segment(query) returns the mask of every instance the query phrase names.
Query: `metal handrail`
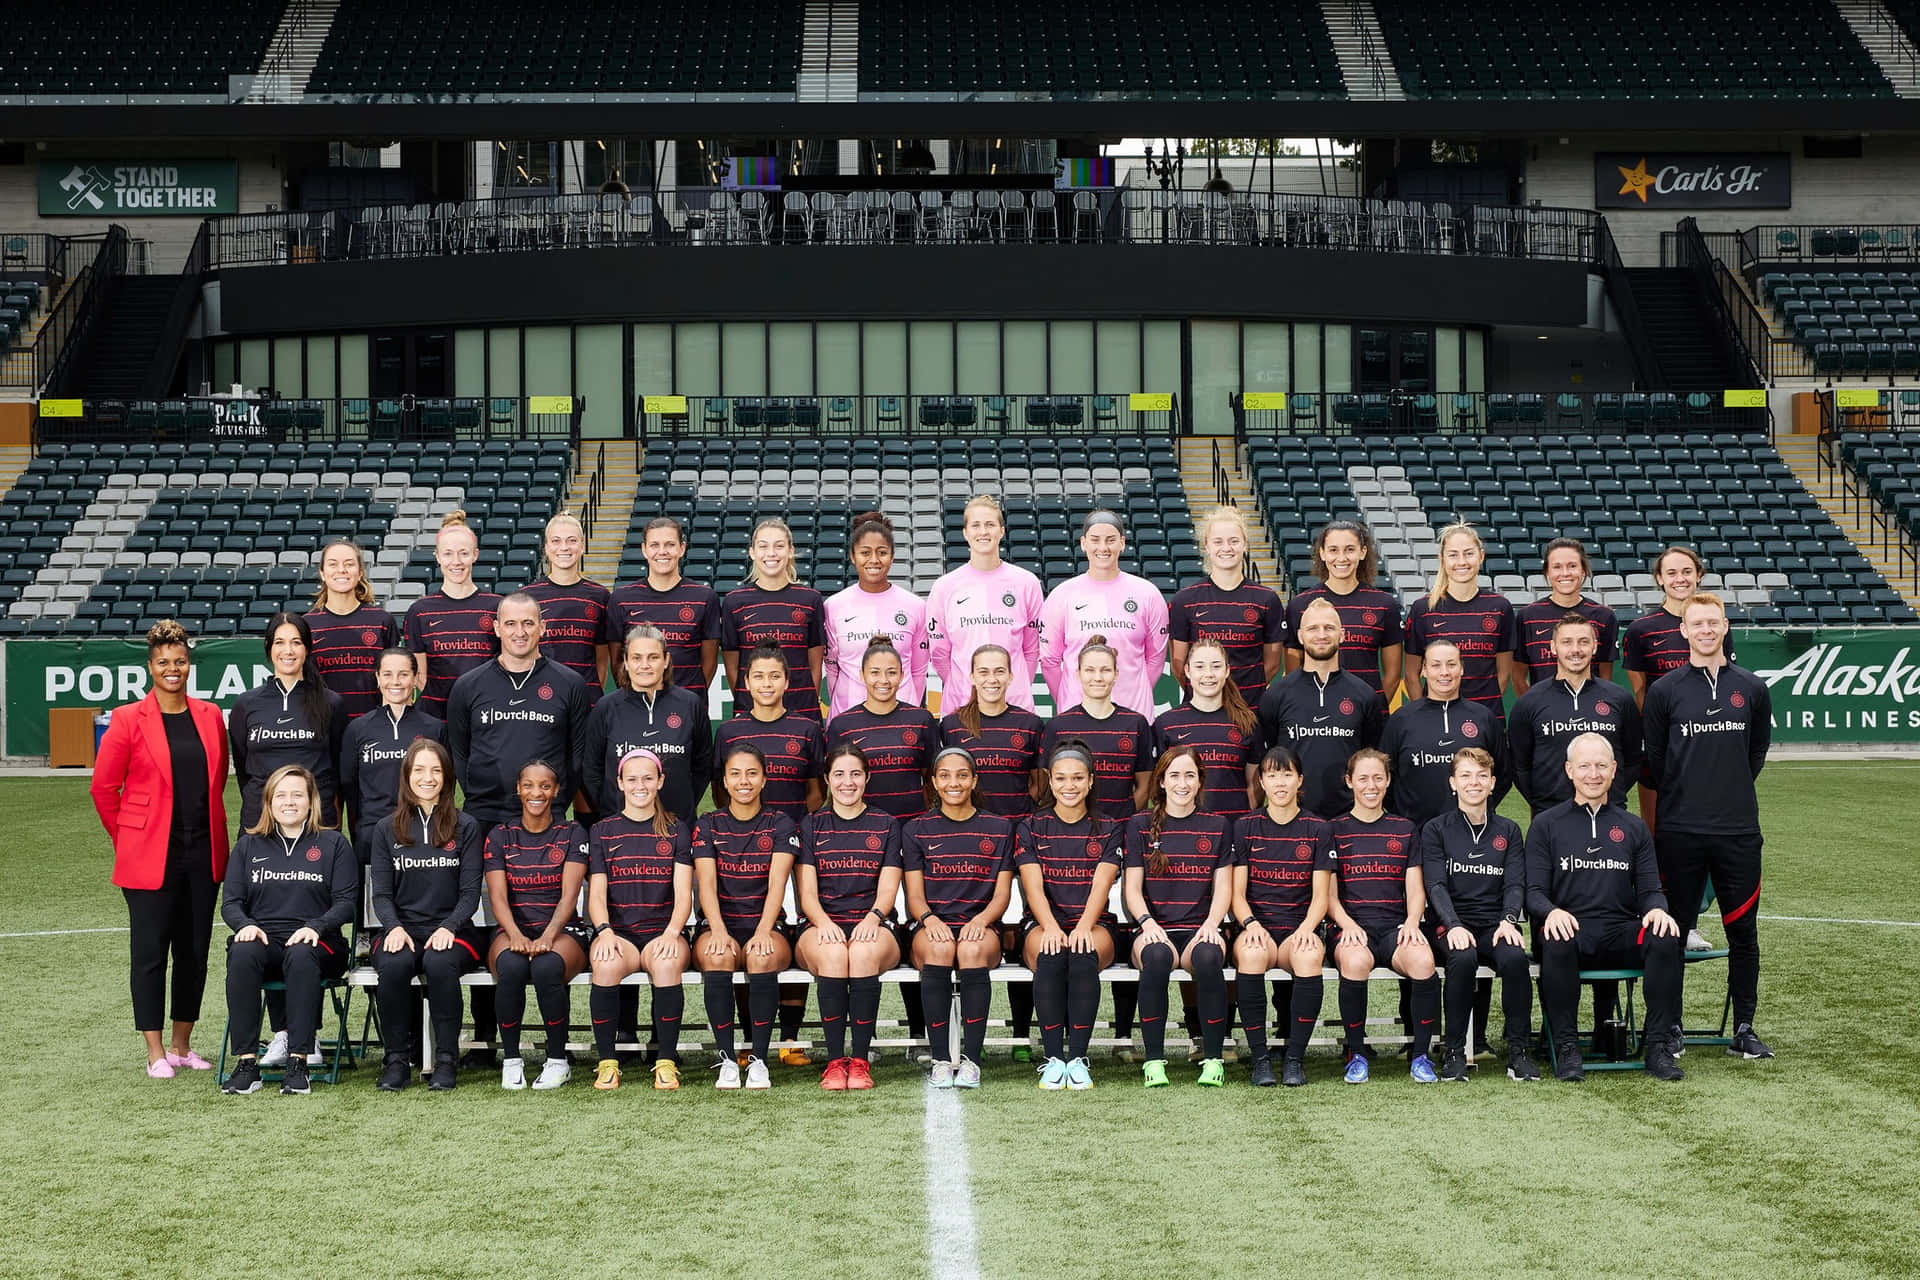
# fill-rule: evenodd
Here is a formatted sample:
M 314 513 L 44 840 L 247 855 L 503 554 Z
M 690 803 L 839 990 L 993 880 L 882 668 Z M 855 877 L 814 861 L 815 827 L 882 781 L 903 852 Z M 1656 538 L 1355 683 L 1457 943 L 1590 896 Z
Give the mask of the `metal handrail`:
M 109 226 L 91 262 L 50 311 L 35 338 L 33 350 L 33 386 L 56 396 L 67 390 L 75 370 L 82 365 L 106 313 L 113 282 L 127 271 L 129 240 L 125 228 L 116 224 Z
M 1607 294 L 1614 307 L 1619 324 L 1635 363 L 1639 387 L 1650 387 L 1660 381 L 1659 366 L 1644 328 L 1621 255 L 1604 217 L 1598 217 L 1596 233 L 1596 255 L 1606 282 Z
M 1768 380 L 1768 372 L 1762 363 L 1770 356 L 1769 327 L 1708 248 L 1695 219 L 1689 216 L 1678 224 L 1675 244 L 1679 266 L 1690 272 L 1714 319 L 1714 336 L 1730 366 L 1757 386 Z

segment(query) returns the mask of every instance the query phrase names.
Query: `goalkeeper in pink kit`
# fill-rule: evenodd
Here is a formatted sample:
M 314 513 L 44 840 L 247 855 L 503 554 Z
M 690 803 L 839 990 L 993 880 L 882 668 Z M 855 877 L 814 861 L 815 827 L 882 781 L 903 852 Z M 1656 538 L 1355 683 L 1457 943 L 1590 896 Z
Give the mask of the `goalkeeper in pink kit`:
M 948 572 L 932 587 L 926 607 L 929 646 L 928 671 L 942 682 L 942 710 L 953 711 L 966 704 L 971 692 L 970 672 L 973 653 L 984 644 L 998 645 L 1008 652 L 1013 677 L 1005 696 L 1009 704 L 1030 711 L 1035 710 L 1033 686 L 1041 652 L 1039 625 L 1044 593 L 1036 575 L 1002 560 L 999 549 L 1006 530 L 1001 503 L 989 494 L 971 498 L 963 512 L 964 530 L 970 550 L 969 562 Z

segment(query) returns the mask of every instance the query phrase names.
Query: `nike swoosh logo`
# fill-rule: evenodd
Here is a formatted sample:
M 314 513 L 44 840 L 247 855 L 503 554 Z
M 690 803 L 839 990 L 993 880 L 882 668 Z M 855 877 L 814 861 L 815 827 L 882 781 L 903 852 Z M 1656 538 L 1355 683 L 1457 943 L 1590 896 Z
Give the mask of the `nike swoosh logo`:
M 971 597 L 963 595 L 955 597 L 955 604 L 965 604 Z
M 284 716 L 277 719 L 277 724 L 286 724 L 292 721 L 293 717 L 289 716 Z
M 1330 717 L 1326 715 L 1313 717 L 1313 723 L 1319 723 L 1327 721 Z
M 1707 715 L 1716 715 L 1721 714 L 1723 708 L 1715 707 L 1713 708 L 1709 708 L 1706 712 Z
M 516 706 L 525 701 L 524 697 L 519 699 L 509 699 L 509 706 Z
M 431 628 L 438 627 L 444 619 L 432 618 L 428 620 L 427 625 Z
M 1438 740 L 1437 745 L 1441 746 L 1450 745 L 1453 740 L 1449 738 L 1443 738 Z
M 1599 846 L 1592 846 L 1587 848 L 1587 854 L 1597 854 L 1603 851 Z
M 1075 604 L 1073 607 L 1075 611 L 1080 611 L 1087 607 L 1085 604 Z

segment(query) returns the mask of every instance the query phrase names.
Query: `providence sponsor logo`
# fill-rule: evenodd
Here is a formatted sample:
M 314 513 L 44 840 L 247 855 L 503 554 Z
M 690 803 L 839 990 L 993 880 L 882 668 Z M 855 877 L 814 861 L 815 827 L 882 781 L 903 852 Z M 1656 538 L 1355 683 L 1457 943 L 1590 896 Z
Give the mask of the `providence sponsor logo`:
M 960 615 L 956 620 L 956 625 L 963 628 L 976 627 L 989 627 L 993 626 L 1010 627 L 1014 625 L 1014 620 L 1011 616 L 985 613 L 973 615 Z M 937 622 L 930 623 L 930 628 L 937 626 Z

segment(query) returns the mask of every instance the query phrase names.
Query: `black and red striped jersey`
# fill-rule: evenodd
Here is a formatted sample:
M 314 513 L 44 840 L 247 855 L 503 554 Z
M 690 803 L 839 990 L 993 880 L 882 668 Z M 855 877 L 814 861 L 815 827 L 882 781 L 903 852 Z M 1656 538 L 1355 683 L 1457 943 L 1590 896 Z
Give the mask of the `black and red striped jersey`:
M 791 820 L 764 807 L 753 818 L 743 821 L 724 808 L 704 814 L 694 827 L 691 852 L 696 863 L 705 858 L 715 862 L 716 888 L 722 927 L 737 939 L 750 936 L 759 926 L 770 892 L 773 863 L 776 854 L 798 855 L 799 847 L 797 828 Z
M 483 590 L 457 601 L 435 591 L 412 603 L 405 616 L 404 638 L 407 649 L 426 658 L 427 678 L 417 704 L 430 714 L 445 720 L 447 699 L 457 678 L 499 654 L 499 644 L 493 628 L 500 596 Z
M 797 823 L 806 815 L 808 783 L 822 776 L 826 747 L 825 735 L 821 723 L 788 713 L 773 721 L 762 721 L 747 711 L 721 723 L 715 731 L 712 778 L 723 779 L 726 756 L 735 745 L 745 743 L 758 747 L 765 758 L 765 783 L 761 804 Z
M 955 820 L 937 810 L 906 821 L 901 828 L 902 869 L 907 873 L 919 872 L 923 878 L 923 891 L 928 909 L 946 924 L 956 927 L 981 913 L 990 903 L 996 891 L 998 875 L 1011 870 L 1012 819 L 976 810 L 967 820 Z
M 1368 930 L 1392 929 L 1407 921 L 1406 874 L 1410 865 L 1416 865 L 1417 828 L 1411 820 L 1389 813 L 1370 823 L 1361 821 L 1350 812 L 1331 820 L 1336 887 L 1341 904 L 1354 920 Z
M 817 720 L 821 718 L 820 695 L 809 661 L 809 649 L 825 647 L 825 604 L 819 591 L 799 585 L 770 590 L 750 584 L 729 592 L 722 601 L 720 646 L 723 651 L 738 652 L 742 662 L 755 646 L 768 642 L 780 648 L 787 658 L 789 685 L 785 700 L 789 712 Z M 735 690 L 736 704 L 750 701 L 742 690 Z
M 1407 613 L 1404 648 L 1409 656 L 1422 657 L 1429 643 L 1443 639 L 1452 641 L 1460 652 L 1462 664 L 1461 696 L 1486 706 L 1500 720 L 1504 721 L 1504 707 L 1497 669 L 1497 655 L 1516 651 L 1516 619 L 1511 603 L 1503 596 L 1482 589 L 1471 599 L 1464 602 L 1444 593 L 1438 605 L 1429 605 L 1425 597 L 1415 601 Z
M 608 595 L 604 640 L 621 652 L 627 632 L 635 625 L 652 625 L 662 632 L 671 666 L 673 684 L 705 694 L 708 686 L 701 653 L 705 642 L 719 640 L 722 610 L 720 598 L 711 587 L 683 579 L 666 591 L 656 591 L 645 577 L 635 582 L 617 586 Z
M 1401 602 L 1390 593 L 1374 587 L 1358 587 L 1346 594 L 1335 593 L 1323 584 L 1305 589 L 1289 598 L 1285 616 L 1285 644 L 1300 650 L 1299 629 L 1306 608 L 1316 599 L 1324 598 L 1334 605 L 1341 619 L 1342 631 L 1339 658 L 1342 669 L 1366 680 L 1376 692 L 1382 691 L 1380 651 L 1404 644 Z
M 336 614 L 321 606 L 305 614 L 312 638 L 311 652 L 324 684 L 341 697 L 346 714 L 353 719 L 379 706 L 381 701 L 375 678 L 379 657 L 382 651 L 402 644 L 402 627 L 387 611 L 372 605 L 361 605 L 347 615 Z
M 545 932 L 560 902 L 565 863 L 587 865 L 590 860 L 588 832 L 572 821 L 555 821 L 540 833 L 529 832 L 516 821 L 495 826 L 487 835 L 483 855 L 483 872 L 501 872 L 505 874 L 507 898 L 513 921 L 523 935 L 533 938 Z
M 1661 606 L 1627 625 L 1622 647 L 1626 669 L 1646 674 L 1649 682 L 1689 663 L 1690 646 L 1681 628 L 1681 619 Z M 1723 645 L 1726 661 L 1734 661 L 1733 635 L 1729 632 Z
M 1264 808 L 1241 817 L 1234 830 L 1234 864 L 1247 868 L 1246 900 L 1252 915 L 1278 940 L 1302 925 L 1312 902 L 1314 872 L 1334 870 L 1334 847 L 1331 822 L 1302 810 L 1289 823 L 1277 823 Z
M 828 805 L 802 819 L 799 828 L 798 864 L 813 867 L 821 909 L 842 929 L 850 928 L 875 907 L 879 879 L 884 868 L 901 866 L 900 824 L 890 815 L 869 805 L 853 818 L 842 818 Z M 895 904 L 888 902 L 880 908 L 891 917 Z
M 597 701 L 604 688 L 598 665 L 598 655 L 606 635 L 609 589 L 585 577 L 573 584 L 559 586 L 543 575 L 520 589 L 539 603 L 542 620 L 541 653 L 581 676 L 586 685 L 590 704 Z
M 1155 740 L 1151 724 L 1144 715 L 1117 705 L 1111 717 L 1096 719 L 1079 704 L 1066 711 L 1060 712 L 1045 723 L 1041 746 L 1043 762 L 1060 742 L 1075 740 L 1085 743 L 1094 759 L 1094 807 L 1107 816 L 1126 818 L 1135 813 L 1134 794 L 1137 774 L 1151 772 L 1155 761 Z
M 972 754 L 978 782 L 974 801 L 982 810 L 1014 818 L 1032 813 L 1031 772 L 1041 764 L 1042 721 L 1034 712 L 1011 706 L 999 716 L 981 716 L 979 734 L 967 731 L 957 713 L 945 716 L 940 723 L 941 746 L 961 746 Z
M 867 756 L 868 778 L 865 796 L 867 803 L 903 820 L 927 811 L 925 780 L 941 738 L 938 725 L 924 708 L 897 703 L 893 711 L 881 716 L 859 704 L 837 716 L 825 727 L 829 748 L 845 741 L 858 745 Z
M 1141 812 L 1128 820 L 1125 831 L 1124 868 L 1144 870 L 1142 893 L 1155 920 L 1165 929 L 1192 929 L 1204 923 L 1212 903 L 1215 871 L 1230 864 L 1232 853 L 1232 827 L 1227 817 L 1198 810 L 1184 818 L 1164 817 L 1157 841 L 1151 840 L 1152 812 Z M 1150 866 L 1150 854 L 1155 844 L 1167 856 L 1164 870 L 1156 873 Z
M 1014 829 L 1013 857 L 1016 867 L 1035 866 L 1040 869 L 1048 905 L 1058 926 L 1067 933 L 1076 928 L 1083 914 L 1097 868 L 1104 862 L 1118 866 L 1122 860 L 1123 821 L 1091 812 L 1075 822 L 1064 822 L 1051 808 L 1030 815 Z M 1102 923 L 1111 923 L 1111 913 L 1102 902 L 1098 919 Z
M 1231 819 L 1249 810 L 1247 766 L 1257 765 L 1265 749 L 1257 723 L 1251 731 L 1235 725 L 1224 706 L 1209 712 L 1187 704 L 1164 711 L 1154 723 L 1157 755 L 1177 745 L 1193 746 L 1204 768 L 1202 809 Z
M 1250 706 L 1266 686 L 1265 645 L 1282 643 L 1285 633 L 1285 608 L 1272 588 L 1246 581 L 1230 591 L 1221 588 L 1208 578 L 1180 589 L 1169 603 L 1169 639 L 1189 644 L 1208 637 L 1219 641 L 1226 652 L 1232 679 Z
M 666 835 L 656 834 L 652 819 L 640 823 L 618 813 L 595 824 L 589 833 L 590 875 L 607 877 L 606 898 L 609 922 L 619 930 L 647 939 L 663 932 L 673 917 L 675 867 L 691 865 L 691 826 L 675 820 Z
M 1617 662 L 1619 626 L 1615 612 L 1604 604 L 1582 597 L 1574 606 L 1562 607 L 1548 598 L 1523 606 L 1516 615 L 1516 660 L 1525 663 L 1530 686 L 1552 680 L 1558 671 L 1552 641 L 1555 627 L 1569 613 L 1576 613 L 1594 622 L 1597 644 L 1593 660 L 1596 664 Z

